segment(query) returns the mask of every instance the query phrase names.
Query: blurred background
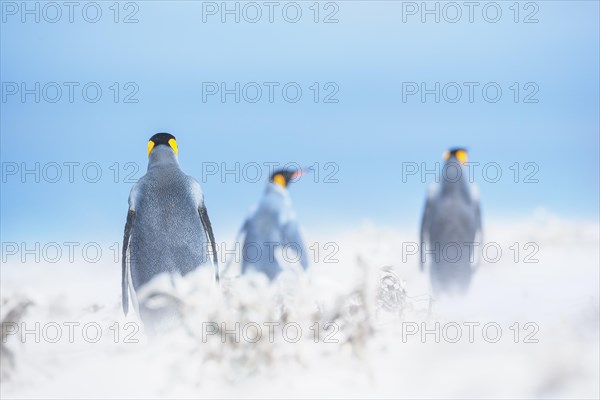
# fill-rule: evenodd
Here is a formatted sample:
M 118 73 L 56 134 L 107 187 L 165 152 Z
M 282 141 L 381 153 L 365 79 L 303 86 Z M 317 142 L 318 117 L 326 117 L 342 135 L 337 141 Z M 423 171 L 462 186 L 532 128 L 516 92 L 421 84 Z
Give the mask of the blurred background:
M 153 133 L 167 131 L 178 137 L 181 168 L 201 182 L 218 241 L 233 235 L 263 190 L 268 168 L 263 163 L 318 165 L 319 175 L 302 180 L 290 189 L 303 226 L 316 231 L 348 229 L 365 220 L 394 227 L 417 228 L 426 188 L 433 175 L 421 179 L 421 166 L 434 170 L 445 148 L 464 145 L 471 150 L 470 161 L 501 166 L 502 177 L 495 183 L 495 168 L 487 170 L 491 179 L 484 179 L 482 166 L 474 170 L 486 217 L 522 217 L 541 207 L 563 216 L 598 220 L 599 185 L 598 2 L 570 1 L 499 3 L 501 16 L 495 17 L 497 9 L 482 3 L 469 14 L 469 7 L 459 4 L 460 19 L 455 23 L 457 9 L 437 2 L 423 3 L 437 14 L 426 14 L 420 2 L 297 2 L 302 16 L 294 24 L 296 7 L 282 3 L 272 10 L 273 23 L 269 22 L 269 8 L 258 2 L 261 17 L 255 24 L 256 7 L 237 2 L 223 3 L 238 14 L 226 14 L 221 2 L 161 1 L 98 3 L 101 14 L 97 22 L 97 9 L 82 3 L 73 9 L 70 23 L 68 7 L 60 6 L 61 16 L 56 23 L 56 8 L 29 2 L 30 15 L 21 3 L 3 2 L 1 151 L 2 165 L 2 240 L 73 240 L 93 228 L 93 238 L 120 241 L 131 183 L 146 172 L 146 142 Z M 283 85 L 295 82 L 303 91 L 296 103 L 284 99 Z M 221 102 L 220 83 L 230 90 L 239 82 L 239 104 L 231 93 Z M 418 163 L 419 171 L 403 180 L 403 163 Z M 421 97 L 421 82 L 431 91 L 439 81 L 438 93 Z M 262 87 L 262 97 L 254 104 L 255 92 L 251 81 Z M 454 103 L 456 88 L 450 82 L 462 87 L 462 97 Z M 24 169 L 37 170 L 40 184 L 32 173 L 21 177 Z M 275 82 L 272 104 L 266 82 Z M 494 83 L 486 99 L 481 91 L 489 82 Z M 472 103 L 465 82 L 474 83 Z M 261 165 L 261 178 L 254 182 L 257 170 L 252 162 Z M 62 95 L 55 103 L 56 89 L 54 83 L 61 87 Z M 218 94 L 208 94 L 215 88 L 205 83 L 217 83 Z M 73 163 L 73 184 L 66 163 Z M 222 176 L 225 169 L 234 171 L 239 162 L 238 172 Z M 293 86 L 287 98 L 295 99 Z

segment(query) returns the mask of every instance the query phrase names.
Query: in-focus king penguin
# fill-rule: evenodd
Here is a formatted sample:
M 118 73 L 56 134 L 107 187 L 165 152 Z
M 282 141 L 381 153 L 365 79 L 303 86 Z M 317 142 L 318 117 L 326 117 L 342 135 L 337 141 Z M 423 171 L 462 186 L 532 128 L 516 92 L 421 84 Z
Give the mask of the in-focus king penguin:
M 444 153 L 445 164 L 442 170 L 440 184 L 433 184 L 429 191 L 422 220 L 420 237 L 421 265 L 423 271 L 425 260 L 430 266 L 430 275 L 431 283 L 434 294 L 448 293 L 453 294 L 463 293 L 468 289 L 476 263 L 475 252 L 480 249 L 481 243 L 473 245 L 481 240 L 481 231 L 482 227 L 478 191 L 474 184 L 469 184 L 469 177 L 465 167 L 468 155 L 467 150 L 463 148 L 453 148 Z
M 242 251 L 242 274 L 252 271 L 262 272 L 271 280 L 277 277 L 282 270 L 282 263 L 289 261 L 298 261 L 304 270 L 308 266 L 306 250 L 303 242 L 287 188 L 291 183 L 302 175 L 303 170 L 281 170 L 273 171 L 263 196 L 255 212 L 246 220 L 240 232 L 246 234 Z M 281 257 L 278 253 L 284 246 L 289 257 Z
M 218 281 L 218 267 L 214 236 L 204 201 L 203 192 L 195 179 L 183 173 L 178 163 L 178 146 L 174 136 L 167 133 L 157 133 L 148 141 L 148 155 L 149 159 L 147 172 L 132 188 L 129 198 L 129 207 L 124 234 L 122 272 L 122 301 L 124 313 L 128 314 L 130 293 L 143 321 L 144 317 L 143 303 L 138 305 L 136 294 L 142 286 L 158 275 L 164 273 L 183 275 L 201 266 L 212 263 Z

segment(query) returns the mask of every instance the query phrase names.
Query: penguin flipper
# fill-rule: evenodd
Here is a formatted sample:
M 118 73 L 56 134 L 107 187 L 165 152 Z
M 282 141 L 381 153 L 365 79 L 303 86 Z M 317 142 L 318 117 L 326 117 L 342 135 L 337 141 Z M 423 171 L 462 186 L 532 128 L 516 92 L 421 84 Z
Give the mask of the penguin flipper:
M 234 247 L 238 248 L 237 247 L 237 244 L 242 242 L 242 236 L 247 230 L 250 223 L 250 219 L 246 219 L 244 223 L 238 232 L 235 239 L 234 243 Z M 224 277 L 227 273 L 227 272 L 231 266 L 236 257 L 233 257 L 228 260 L 225 266 L 221 272 Z M 242 267 L 243 269 L 243 265 L 242 263 Z M 245 241 L 245 236 L 244 239 Z
M 475 213 L 475 222 L 476 226 L 475 235 L 475 242 L 483 245 L 483 239 L 484 241 L 483 234 L 482 223 L 480 203 L 479 199 L 478 190 L 473 198 Z M 475 252 L 475 256 L 477 256 L 473 258 L 474 261 L 472 265 L 472 271 L 478 268 L 480 260 L 478 256 L 478 252 Z
M 424 271 L 424 266 L 425 262 L 424 257 L 425 246 L 429 236 L 429 231 L 431 219 L 434 200 L 437 192 L 437 185 L 431 185 L 429 189 L 423 213 L 420 230 L 420 241 L 419 245 L 420 253 L 420 257 L 419 261 L 420 271 Z
M 135 217 L 135 211 L 130 209 L 128 212 L 127 219 L 124 232 L 123 247 L 122 256 L 122 305 L 125 316 L 128 314 L 129 306 L 129 299 L 128 295 L 129 285 L 129 273 L 127 252 L 129 246 L 131 231 Z
M 300 231 L 298 223 L 294 220 L 286 222 L 283 227 L 282 234 L 284 241 L 284 245 L 294 244 L 297 248 L 300 253 L 300 263 L 302 267 L 306 270 L 308 266 L 308 262 L 307 253 Z
M 213 262 L 215 270 L 215 278 L 218 283 L 220 278 L 219 273 L 218 256 L 217 254 L 215 240 L 210 219 L 209 219 L 206 206 L 203 203 L 198 209 L 199 215 L 204 228 L 205 233 L 210 244 L 213 255 Z

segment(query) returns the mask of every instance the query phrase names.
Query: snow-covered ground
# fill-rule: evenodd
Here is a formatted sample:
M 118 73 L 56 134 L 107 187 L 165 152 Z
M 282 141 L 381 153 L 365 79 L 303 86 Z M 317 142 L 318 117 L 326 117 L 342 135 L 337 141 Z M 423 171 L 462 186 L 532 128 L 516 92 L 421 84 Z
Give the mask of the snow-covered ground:
M 136 317 L 123 318 L 120 307 L 120 265 L 35 265 L 3 264 L 1 273 L 2 321 L 14 321 L 20 305 L 24 305 L 18 324 L 4 324 L 3 330 L 1 398 L 211 397 L 355 397 L 432 398 L 599 398 L 599 284 L 599 227 L 597 222 L 564 220 L 545 213 L 520 221 L 485 221 L 485 242 L 496 242 L 504 253 L 497 263 L 492 255 L 482 261 L 466 298 L 429 300 L 427 275 L 418 271 L 418 259 L 405 244 L 416 241 L 416 235 L 370 225 L 329 239 L 309 236 L 307 242 L 335 242 L 340 250 L 327 264 L 321 259 L 300 279 L 292 272 L 286 273 L 272 286 L 259 276 L 223 279 L 222 291 L 205 283 L 208 271 L 200 271 L 179 282 L 173 295 L 181 301 L 182 326 L 151 339 L 138 330 Z M 225 334 L 225 344 L 218 326 L 235 331 L 235 322 L 240 322 L 239 343 L 231 332 Z M 263 337 L 255 338 L 259 328 Z

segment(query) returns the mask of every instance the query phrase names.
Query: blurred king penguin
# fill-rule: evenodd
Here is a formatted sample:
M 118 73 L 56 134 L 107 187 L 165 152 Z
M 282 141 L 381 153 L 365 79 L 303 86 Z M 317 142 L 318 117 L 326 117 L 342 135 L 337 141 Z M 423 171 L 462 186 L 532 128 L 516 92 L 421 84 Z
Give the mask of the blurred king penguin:
M 214 236 L 204 201 L 203 192 L 195 179 L 183 173 L 178 163 L 178 146 L 174 136 L 167 133 L 157 133 L 148 141 L 148 171 L 132 188 L 129 198 L 129 207 L 124 234 L 122 272 L 122 304 L 125 315 L 129 309 L 129 293 L 144 323 L 150 313 L 141 299 L 139 305 L 137 296 L 141 288 L 156 276 L 166 273 L 172 277 L 175 273 L 183 276 L 201 266 L 212 264 L 218 281 L 218 267 Z
M 288 190 L 289 184 L 302 175 L 303 170 L 276 170 L 272 174 L 262 199 L 257 209 L 252 216 L 248 218 L 241 229 L 241 233 L 245 233 L 245 238 L 242 250 L 242 274 L 252 271 L 262 272 L 271 280 L 275 279 L 282 270 L 282 265 L 287 261 L 298 261 L 304 270 L 308 265 L 306 251 L 295 216 Z M 288 256 L 278 257 L 279 253 Z
M 440 184 L 433 184 L 429 191 L 422 220 L 420 239 L 420 246 L 421 254 L 420 265 L 422 271 L 426 260 L 430 267 L 430 278 L 434 295 L 445 294 L 462 294 L 468 289 L 476 263 L 475 251 L 481 248 L 481 243 L 473 244 L 481 240 L 481 219 L 477 186 L 469 184 L 469 178 L 465 166 L 468 155 L 467 150 L 463 148 L 453 148 L 444 153 L 445 160 Z

